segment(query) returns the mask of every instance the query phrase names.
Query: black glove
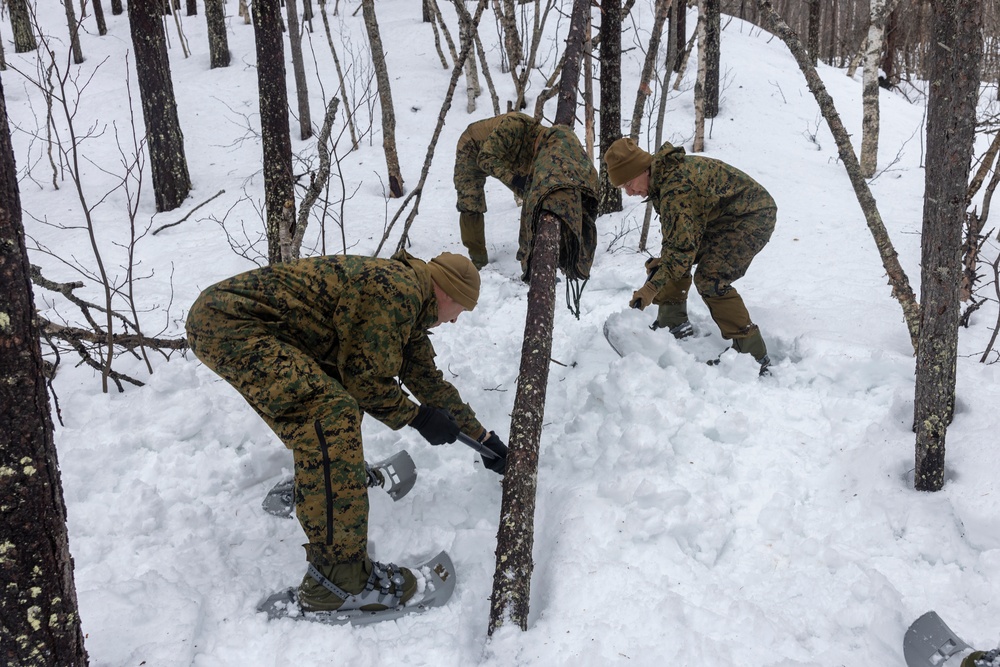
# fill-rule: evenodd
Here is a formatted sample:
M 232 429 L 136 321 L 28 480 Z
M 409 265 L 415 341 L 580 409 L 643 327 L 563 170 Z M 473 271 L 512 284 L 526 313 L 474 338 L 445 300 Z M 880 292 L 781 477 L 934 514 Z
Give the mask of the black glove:
M 489 436 L 482 443 L 487 450 L 497 453 L 503 453 L 499 458 L 492 458 L 486 454 L 481 454 L 482 461 L 486 468 L 498 474 L 504 475 L 506 466 L 506 457 L 507 447 L 503 442 L 496 434 L 491 432 Z
M 426 405 L 421 405 L 416 416 L 409 425 L 414 428 L 432 445 L 438 445 L 455 442 L 460 432 L 460 428 L 454 416 L 446 410 L 430 407 Z
M 522 197 L 528 186 L 528 180 L 526 176 L 521 175 L 513 176 L 511 183 L 513 191 L 520 196 Z

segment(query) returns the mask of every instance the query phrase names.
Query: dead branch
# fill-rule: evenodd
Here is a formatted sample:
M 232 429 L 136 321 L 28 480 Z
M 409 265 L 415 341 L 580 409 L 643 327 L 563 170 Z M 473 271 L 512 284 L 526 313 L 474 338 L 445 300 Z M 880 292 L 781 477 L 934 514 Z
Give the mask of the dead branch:
M 180 224 L 190 217 L 193 213 L 225 192 L 225 190 L 221 190 L 214 195 L 189 211 L 187 215 L 175 222 L 163 225 L 151 232 L 154 236 L 165 229 L 166 229 Z

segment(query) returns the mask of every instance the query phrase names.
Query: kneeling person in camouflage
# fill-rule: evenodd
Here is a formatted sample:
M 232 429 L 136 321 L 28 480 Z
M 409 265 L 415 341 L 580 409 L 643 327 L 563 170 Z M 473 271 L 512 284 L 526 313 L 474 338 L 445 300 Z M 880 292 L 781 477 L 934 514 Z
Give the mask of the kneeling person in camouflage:
M 437 368 L 427 330 L 448 321 L 454 323 L 462 312 L 475 308 L 481 284 L 477 269 L 463 256 L 444 253 L 427 263 L 402 252 L 391 260 L 354 256 L 325 256 L 272 265 L 227 279 L 206 289 L 194 303 L 187 319 L 187 335 L 192 350 L 205 364 L 234 386 L 293 453 L 296 513 L 308 539 L 305 549 L 310 568 L 299 589 L 299 601 L 304 611 L 348 610 L 352 606 L 374 612 L 409 600 L 417 589 L 412 571 L 374 562 L 367 555 L 368 489 L 361 434 L 362 415 L 368 413 L 394 430 L 410 425 L 433 445 L 455 442 L 460 432 L 489 444 L 502 443 L 477 420 L 475 414 Z M 356 601 L 372 579 L 390 589 L 389 605 Z M 355 600 L 346 606 L 343 599 L 323 585 L 330 582 Z M 400 385 L 404 384 L 420 404 L 410 400 Z
M 732 340 L 732 348 L 755 357 L 765 374 L 770 362 L 765 344 L 757 325 L 753 323 L 742 299 L 732 283 L 745 275 L 753 259 L 768 242 L 775 226 L 777 211 L 776 204 L 766 189 L 742 171 L 713 158 L 685 155 L 684 149 L 665 142 L 654 156 L 640 148 L 627 136 L 612 143 L 605 155 L 610 182 L 630 195 L 648 197 L 659 214 L 662 234 L 661 255 L 646 261 L 647 281 L 630 299 L 630 307 L 643 309 L 652 303 L 658 305 L 658 317 L 652 328 L 666 328 L 678 339 L 694 334 L 688 318 L 686 304 L 694 267 L 693 282 L 725 339 Z

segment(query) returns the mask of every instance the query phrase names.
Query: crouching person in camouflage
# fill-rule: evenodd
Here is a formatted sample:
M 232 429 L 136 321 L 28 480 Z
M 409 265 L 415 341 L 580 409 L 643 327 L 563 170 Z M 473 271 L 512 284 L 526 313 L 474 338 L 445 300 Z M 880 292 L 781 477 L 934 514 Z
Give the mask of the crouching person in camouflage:
M 522 202 L 518 257 L 527 276 L 535 218 L 544 210 L 558 216 L 563 223 L 562 242 L 570 245 L 561 252 L 560 266 L 573 275 L 588 276 L 596 243 L 597 189 L 597 171 L 571 128 L 559 125 L 548 127 L 528 115 L 512 112 L 471 123 L 461 135 L 457 145 L 454 169 L 454 182 L 462 241 L 477 269 L 485 266 L 489 260 L 486 245 L 484 215 L 486 211 L 485 184 L 487 177 L 494 177 L 509 188 Z
M 310 567 L 299 588 L 298 600 L 304 611 L 383 610 L 386 604 L 370 604 L 362 593 L 371 580 L 388 582 L 393 604 L 404 603 L 416 593 L 416 580 L 410 569 L 383 565 L 368 558 L 368 489 L 361 434 L 362 415 L 367 413 L 393 429 L 411 426 L 433 445 L 455 442 L 460 432 L 489 444 L 502 444 L 497 435 L 487 431 L 436 366 L 428 330 L 445 322 L 455 322 L 461 313 L 476 307 L 480 285 L 479 273 L 467 258 L 446 252 L 426 263 L 403 253 L 389 260 L 347 255 L 317 257 L 264 267 L 231 278 L 205 289 L 191 308 L 186 324 L 190 346 L 198 358 L 236 388 L 293 453 L 297 516 L 308 539 L 305 549 Z M 330 582 L 353 597 L 350 604 L 323 585 Z M 404 384 L 420 404 L 409 399 L 400 385 Z
M 693 335 L 686 306 L 694 266 L 693 282 L 725 339 L 739 352 L 751 354 L 761 365 L 761 374 L 765 373 L 770 362 L 765 344 L 757 325 L 753 323 L 742 299 L 732 283 L 745 275 L 753 259 L 768 242 L 775 226 L 777 210 L 774 200 L 762 186 L 742 171 L 712 158 L 685 155 L 685 150 L 665 142 L 654 156 L 638 147 L 631 138 L 620 138 L 611 145 L 605 155 L 610 182 L 632 196 L 649 197 L 661 220 L 662 242 L 660 256 L 646 261 L 647 281 L 631 298 L 630 307 L 643 309 L 652 303 L 658 305 L 658 316 L 651 328 L 667 328 L 677 339 Z

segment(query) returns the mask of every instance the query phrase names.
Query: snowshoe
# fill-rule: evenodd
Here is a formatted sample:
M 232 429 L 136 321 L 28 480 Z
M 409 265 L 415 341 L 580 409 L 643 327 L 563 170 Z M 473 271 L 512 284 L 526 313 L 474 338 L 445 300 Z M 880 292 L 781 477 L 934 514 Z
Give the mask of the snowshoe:
M 414 462 L 405 449 L 380 462 L 370 465 L 366 463 L 366 470 L 368 477 L 368 488 L 377 487 L 383 488 L 394 501 L 398 501 L 410 491 L 415 483 L 417 475 Z M 294 509 L 294 478 L 287 478 L 277 483 L 268 493 L 262 503 L 263 509 L 270 514 L 284 518 L 292 517 Z
M 904 658 L 908 667 L 943 667 L 948 660 L 956 654 L 971 648 L 950 629 L 934 611 L 929 611 L 914 621 L 905 633 L 903 644 Z
M 287 618 L 336 625 L 364 625 L 401 618 L 408 615 L 425 612 L 432 608 L 445 605 L 454 591 L 456 580 L 454 565 L 446 552 L 442 551 L 435 557 L 410 569 L 417 576 L 423 579 L 423 587 L 406 604 L 398 604 L 398 598 L 390 594 L 386 595 L 373 585 L 355 596 L 342 591 L 336 594 L 346 600 L 342 608 L 332 611 L 304 611 L 298 602 L 298 587 L 289 588 L 271 595 L 257 606 L 258 611 L 266 613 L 269 620 Z M 377 611 L 365 611 L 360 608 L 371 604 L 388 605 L 385 609 Z

